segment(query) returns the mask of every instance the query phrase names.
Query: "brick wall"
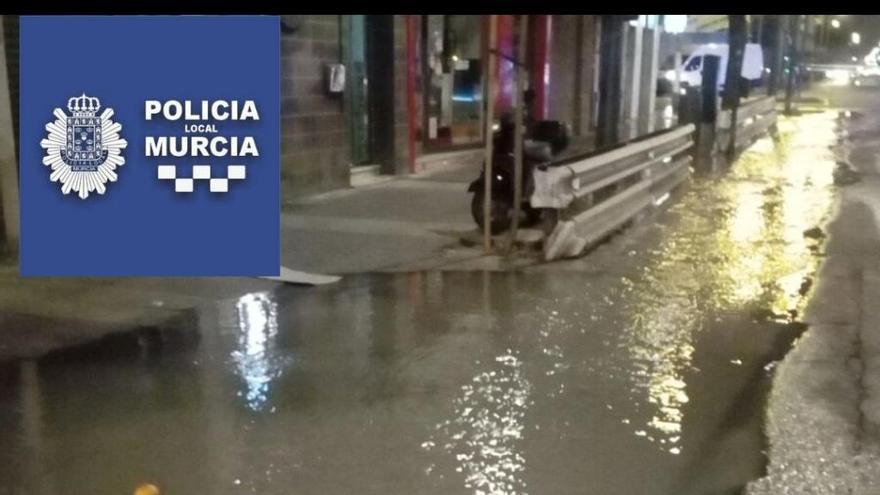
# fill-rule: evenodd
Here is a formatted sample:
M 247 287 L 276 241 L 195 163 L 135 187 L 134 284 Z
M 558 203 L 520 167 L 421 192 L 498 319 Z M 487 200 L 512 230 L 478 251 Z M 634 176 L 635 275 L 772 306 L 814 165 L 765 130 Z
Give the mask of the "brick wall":
M 325 64 L 343 62 L 343 16 L 325 15 L 292 16 L 295 31 L 282 30 L 281 90 L 282 146 L 281 178 L 282 182 L 282 202 L 307 195 L 348 186 L 350 175 L 350 153 L 349 124 L 342 95 L 329 95 L 325 90 Z

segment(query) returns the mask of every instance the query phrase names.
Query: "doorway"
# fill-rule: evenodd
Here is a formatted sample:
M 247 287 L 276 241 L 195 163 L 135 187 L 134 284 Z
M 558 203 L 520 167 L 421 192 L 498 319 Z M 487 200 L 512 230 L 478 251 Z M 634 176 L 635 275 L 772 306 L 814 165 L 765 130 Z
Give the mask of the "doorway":
M 381 173 L 395 173 L 394 150 L 394 15 L 352 15 L 349 28 L 349 65 L 350 116 L 352 159 L 352 166 L 378 165 Z
M 351 157 L 352 166 L 369 165 L 370 159 L 368 134 L 369 124 L 368 99 L 369 91 L 369 82 L 367 74 L 366 39 L 366 15 L 351 15 L 350 19 L 349 32 L 349 59 L 347 64 L 350 69 L 349 82 L 350 106 Z

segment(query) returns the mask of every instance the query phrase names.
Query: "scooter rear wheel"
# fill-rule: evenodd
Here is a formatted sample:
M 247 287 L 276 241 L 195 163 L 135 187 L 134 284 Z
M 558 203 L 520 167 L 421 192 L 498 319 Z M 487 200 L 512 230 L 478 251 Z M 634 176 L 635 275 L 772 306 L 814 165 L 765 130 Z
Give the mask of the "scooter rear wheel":
M 490 209 L 490 232 L 494 235 L 502 233 L 509 229 L 512 222 L 513 209 L 511 203 L 506 199 L 493 196 L 491 200 Z M 481 230 L 484 229 L 484 213 L 483 209 L 484 195 L 484 191 L 479 190 L 474 193 L 472 198 L 471 209 L 472 217 L 478 225 Z

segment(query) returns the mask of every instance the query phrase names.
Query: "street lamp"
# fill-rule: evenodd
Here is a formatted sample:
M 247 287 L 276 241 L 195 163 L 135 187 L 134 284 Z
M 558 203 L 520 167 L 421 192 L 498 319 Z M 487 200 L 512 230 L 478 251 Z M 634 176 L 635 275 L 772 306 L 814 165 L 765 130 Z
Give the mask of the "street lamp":
M 851 35 L 851 43 L 855 45 L 859 45 L 861 40 L 860 34 L 857 32 L 853 32 Z
M 839 20 L 837 19 L 832 19 L 830 23 L 831 27 L 836 29 L 840 28 L 841 24 Z

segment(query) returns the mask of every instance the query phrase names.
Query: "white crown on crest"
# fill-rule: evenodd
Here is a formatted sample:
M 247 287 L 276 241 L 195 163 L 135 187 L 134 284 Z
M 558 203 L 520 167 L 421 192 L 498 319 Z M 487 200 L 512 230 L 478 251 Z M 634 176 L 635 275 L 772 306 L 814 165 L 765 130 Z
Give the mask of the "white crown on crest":
M 82 117 L 95 116 L 97 112 L 101 107 L 100 100 L 96 97 L 87 96 L 83 93 L 81 97 L 76 97 L 68 99 L 68 108 L 72 115 L 76 117 Z

